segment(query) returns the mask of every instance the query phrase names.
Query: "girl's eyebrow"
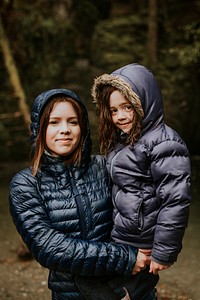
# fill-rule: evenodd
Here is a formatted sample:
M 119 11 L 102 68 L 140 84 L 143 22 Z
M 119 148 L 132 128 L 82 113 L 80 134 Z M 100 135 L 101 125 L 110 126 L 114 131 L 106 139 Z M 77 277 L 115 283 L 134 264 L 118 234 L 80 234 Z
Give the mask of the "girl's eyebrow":
M 120 106 L 127 105 L 130 105 L 128 104 L 132 105 L 131 102 L 127 101 L 120 103 L 119 107 Z M 117 108 L 114 106 L 110 106 L 110 110 L 112 108 Z

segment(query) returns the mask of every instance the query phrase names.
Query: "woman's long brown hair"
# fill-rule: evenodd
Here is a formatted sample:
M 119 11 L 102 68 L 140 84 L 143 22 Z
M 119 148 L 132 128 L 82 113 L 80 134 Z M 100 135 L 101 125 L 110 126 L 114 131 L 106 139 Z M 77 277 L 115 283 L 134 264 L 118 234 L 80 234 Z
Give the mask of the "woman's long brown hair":
M 102 88 L 101 99 L 98 103 L 97 111 L 99 120 L 99 124 L 100 144 L 100 151 L 102 155 L 105 155 L 119 142 L 117 133 L 117 129 L 112 120 L 110 109 L 110 96 L 112 92 L 116 90 L 116 88 L 112 86 L 108 85 L 106 85 Z M 138 115 L 136 111 L 134 110 L 135 114 L 134 115 L 135 121 L 134 119 L 134 124 L 128 137 L 126 141 L 126 144 L 130 144 L 132 145 L 137 141 L 140 136 L 141 132 L 141 119 Z M 128 98 L 127 101 L 129 101 Z
M 60 95 L 62 96 L 57 96 L 51 99 L 47 105 L 45 107 L 41 116 L 40 121 L 39 131 L 34 146 L 33 144 L 34 149 L 34 153 L 32 161 L 32 172 L 34 176 L 36 175 L 40 166 L 42 157 L 43 154 L 45 149 L 48 150 L 46 146 L 46 132 L 49 121 L 50 114 L 56 104 L 62 102 L 66 102 L 64 101 L 71 103 L 78 116 L 78 121 L 80 126 L 81 132 L 81 139 L 79 144 L 72 154 L 68 157 L 67 156 L 65 160 L 66 164 L 72 164 L 77 163 L 80 165 L 82 157 L 82 146 L 86 136 L 87 132 L 87 125 L 85 121 L 84 123 L 84 116 L 83 111 L 78 103 L 73 99 L 69 97 L 64 96 Z

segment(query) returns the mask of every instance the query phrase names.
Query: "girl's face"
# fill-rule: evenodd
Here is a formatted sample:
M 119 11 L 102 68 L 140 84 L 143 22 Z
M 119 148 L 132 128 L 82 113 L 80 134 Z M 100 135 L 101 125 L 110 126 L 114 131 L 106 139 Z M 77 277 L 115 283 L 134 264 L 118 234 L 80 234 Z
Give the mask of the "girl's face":
M 115 126 L 121 130 L 126 133 L 129 133 L 133 126 L 134 122 L 134 110 L 132 104 L 128 101 L 126 99 L 117 89 L 110 94 L 110 110 L 112 119 Z
M 50 114 L 49 121 L 46 132 L 46 144 L 51 154 L 56 157 L 61 156 L 67 156 L 73 152 L 79 144 L 81 137 L 81 131 L 79 123 L 77 114 L 70 102 L 58 102 L 53 108 Z

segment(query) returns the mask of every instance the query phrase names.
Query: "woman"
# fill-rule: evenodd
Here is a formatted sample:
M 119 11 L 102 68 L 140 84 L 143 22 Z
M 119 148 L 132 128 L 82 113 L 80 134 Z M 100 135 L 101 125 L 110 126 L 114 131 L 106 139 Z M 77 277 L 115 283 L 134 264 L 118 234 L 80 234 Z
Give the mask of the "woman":
M 31 167 L 21 171 L 15 175 L 10 184 L 10 209 L 13 220 L 19 233 L 36 260 L 43 266 L 49 269 L 49 287 L 52 291 L 52 300 L 80 300 L 85 299 L 80 293 L 75 283 L 75 275 L 94 276 L 122 275 L 123 277 L 131 275 L 136 259 L 136 250 L 132 247 L 108 242 L 112 225 L 112 205 L 110 197 L 110 185 L 105 166 L 105 160 L 100 156 L 91 156 L 91 145 L 90 132 L 87 112 L 84 105 L 75 93 L 66 89 L 53 89 L 44 92 L 37 97 L 33 105 L 31 116 L 31 138 L 33 146 L 33 159 Z M 143 263 L 149 259 L 143 257 Z M 117 299 L 122 299 L 121 294 Z

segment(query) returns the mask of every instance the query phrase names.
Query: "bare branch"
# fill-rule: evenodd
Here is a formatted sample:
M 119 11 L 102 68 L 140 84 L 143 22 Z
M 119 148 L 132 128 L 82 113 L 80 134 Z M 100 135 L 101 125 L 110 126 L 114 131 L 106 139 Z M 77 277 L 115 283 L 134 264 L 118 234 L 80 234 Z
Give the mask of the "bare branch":
M 4 59 L 6 68 L 9 76 L 10 82 L 11 85 L 18 100 L 19 108 L 23 116 L 27 128 L 29 128 L 30 120 L 30 115 L 28 107 L 26 101 L 26 97 L 23 89 L 15 62 L 12 53 L 9 43 L 9 41 L 6 35 L 3 25 L 2 20 L 0 14 L 0 45 Z

